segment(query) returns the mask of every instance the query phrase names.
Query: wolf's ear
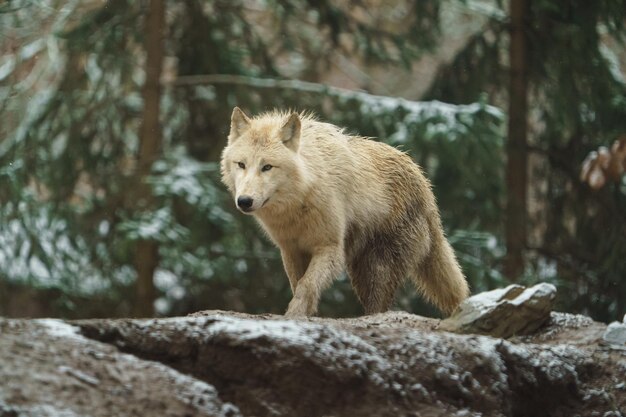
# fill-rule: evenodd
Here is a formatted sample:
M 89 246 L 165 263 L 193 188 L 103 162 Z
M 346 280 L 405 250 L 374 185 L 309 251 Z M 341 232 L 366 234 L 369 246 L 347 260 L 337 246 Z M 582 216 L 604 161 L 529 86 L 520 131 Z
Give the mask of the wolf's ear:
M 231 125 L 230 132 L 228 138 L 228 143 L 231 144 L 246 130 L 250 127 L 250 118 L 238 107 L 234 107 L 231 117 Z
M 279 135 L 281 141 L 290 149 L 295 152 L 298 152 L 301 130 L 301 123 L 299 115 L 296 113 L 292 113 L 287 120 L 283 125 L 280 130 Z

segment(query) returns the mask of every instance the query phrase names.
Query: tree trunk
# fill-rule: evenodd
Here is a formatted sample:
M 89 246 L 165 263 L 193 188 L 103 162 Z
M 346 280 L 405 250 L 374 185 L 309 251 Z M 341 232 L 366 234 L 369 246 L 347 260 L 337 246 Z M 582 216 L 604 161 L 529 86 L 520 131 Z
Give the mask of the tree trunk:
M 162 143 L 161 129 L 159 121 L 161 89 L 160 82 L 164 52 L 164 25 L 165 11 L 164 0 L 150 0 L 148 14 L 145 22 L 146 74 L 146 78 L 142 93 L 144 106 L 140 131 L 140 144 L 137 165 L 137 173 L 138 185 L 136 191 L 136 206 L 138 210 L 148 210 L 153 208 L 153 200 L 149 185 L 144 181 L 150 172 L 153 163 L 158 157 L 161 151 Z M 154 272 L 158 264 L 158 247 L 157 242 L 149 240 L 139 240 L 136 245 L 135 264 L 137 276 L 135 315 L 143 317 L 154 315 L 154 305 L 155 292 L 153 278 Z
M 523 252 L 526 245 L 526 231 L 527 215 L 526 211 L 527 191 L 527 96 L 528 82 L 527 43 L 525 28 L 529 7 L 527 0 L 511 0 L 510 11 L 511 15 L 510 34 L 510 75 L 509 108 L 506 179 L 507 191 L 506 224 L 506 236 L 507 254 L 505 259 L 504 270 L 506 276 L 513 281 L 517 280 L 524 270 Z

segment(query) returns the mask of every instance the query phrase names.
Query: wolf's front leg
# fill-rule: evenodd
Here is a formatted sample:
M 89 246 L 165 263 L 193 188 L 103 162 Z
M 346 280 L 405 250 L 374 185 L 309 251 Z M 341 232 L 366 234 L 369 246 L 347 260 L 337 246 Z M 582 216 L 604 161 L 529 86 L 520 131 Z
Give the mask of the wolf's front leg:
M 304 275 L 298 282 L 294 292 L 294 296 L 289 305 L 286 314 L 289 317 L 308 316 L 313 315 L 317 311 L 319 299 L 322 291 L 328 287 L 332 281 L 341 271 L 343 267 L 343 249 L 339 246 L 327 246 L 322 248 L 314 253 Z
M 299 251 L 291 249 L 281 249 L 281 256 L 284 268 L 289 280 L 292 292 L 295 295 L 297 284 L 304 275 L 310 262 L 311 257 Z

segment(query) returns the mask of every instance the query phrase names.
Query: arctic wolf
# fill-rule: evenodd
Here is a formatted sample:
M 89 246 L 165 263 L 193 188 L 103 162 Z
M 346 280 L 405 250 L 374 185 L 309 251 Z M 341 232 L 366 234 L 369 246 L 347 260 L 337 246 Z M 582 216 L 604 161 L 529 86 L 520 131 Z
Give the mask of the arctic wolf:
M 348 135 L 339 127 L 318 121 L 306 114 L 271 112 L 250 118 L 235 106 L 232 115 L 228 143 L 222 154 L 221 167 L 222 179 L 232 194 L 240 211 L 254 216 L 280 250 L 293 295 L 286 312 L 287 316 L 306 316 L 315 314 L 321 293 L 345 268 L 356 293 L 367 314 L 389 310 L 398 286 L 409 277 L 422 295 L 445 313 L 451 313 L 468 294 L 468 286 L 450 246 L 444 235 L 437 206 L 429 182 L 409 156 L 388 145 L 361 137 Z

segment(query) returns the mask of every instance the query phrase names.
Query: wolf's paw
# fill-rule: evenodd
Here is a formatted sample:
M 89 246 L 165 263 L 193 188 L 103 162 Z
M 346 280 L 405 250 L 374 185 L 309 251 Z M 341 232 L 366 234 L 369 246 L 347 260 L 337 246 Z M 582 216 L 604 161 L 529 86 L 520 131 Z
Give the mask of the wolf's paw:
M 294 298 L 289 304 L 285 317 L 290 318 L 304 317 L 308 316 L 312 314 L 311 308 L 308 308 L 307 303 L 302 299 Z

